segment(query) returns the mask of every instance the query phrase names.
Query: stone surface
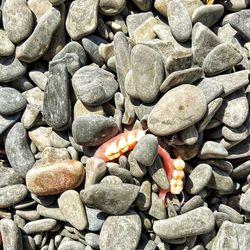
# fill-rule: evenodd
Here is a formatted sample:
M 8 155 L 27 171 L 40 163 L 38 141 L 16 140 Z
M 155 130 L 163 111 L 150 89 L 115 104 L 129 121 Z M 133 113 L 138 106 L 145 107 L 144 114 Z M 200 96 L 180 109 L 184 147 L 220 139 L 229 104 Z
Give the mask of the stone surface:
M 67 190 L 72 189 L 80 185 L 84 177 L 85 173 L 82 163 L 74 160 L 67 160 L 59 162 L 49 164 L 49 163 L 44 166 L 37 167 L 32 169 L 27 173 L 26 178 L 26 183 L 27 187 L 32 193 L 40 195 L 46 195 L 59 194 Z
M 191 85 L 185 84 L 172 89 L 165 94 L 159 101 L 153 109 L 150 114 L 148 120 L 148 127 L 154 134 L 163 136 L 171 134 L 189 127 L 198 121 L 203 117 L 205 113 L 207 108 L 206 101 L 205 97 L 202 91 L 198 88 Z
M 199 156 L 201 159 L 218 158 L 224 158 L 229 155 L 228 154 L 227 150 L 220 144 L 216 142 L 212 141 L 206 141 L 202 146 L 200 150 L 200 152 Z
M 46 218 L 49 218 L 54 219 L 58 221 L 68 222 L 67 221 L 67 220 L 64 216 L 61 211 L 58 207 L 51 206 L 51 207 L 47 205 L 48 206 L 44 206 L 39 204 L 37 206 L 37 212 L 42 216 Z
M 18 112 L 18 113 L 11 115 L 0 115 L 0 135 L 8 128 L 13 124 L 20 118 L 21 112 Z
M 245 194 L 244 192 L 241 196 L 239 204 L 242 209 L 248 212 L 250 212 L 250 205 L 249 207 L 250 201 L 250 189 L 248 189 Z
M 73 2 L 70 6 L 66 21 L 66 28 L 68 33 L 73 40 L 78 40 L 83 37 L 91 33 L 95 30 L 97 26 L 97 21 L 98 7 L 99 1 L 97 0 L 93 0 L 95 1 L 90 0 L 84 1 L 78 0 Z
M 23 231 L 27 234 L 32 234 L 40 232 L 45 232 L 53 229 L 56 225 L 57 221 L 53 219 L 42 219 L 38 220 L 29 222 L 23 227 Z
M 126 5 L 126 1 L 124 0 L 118 0 L 112 1 L 104 0 L 100 0 L 99 5 L 99 11 L 103 14 L 109 16 L 117 15 L 118 14 L 123 11 Z
M 181 209 L 181 213 L 185 213 L 189 211 L 191 211 L 196 208 L 203 206 L 204 202 L 204 201 L 201 197 L 200 195 L 195 195 L 184 204 Z
M 112 184 L 106 183 L 97 184 L 93 185 L 86 189 L 82 190 L 80 194 L 82 199 L 83 203 L 87 205 L 101 210 L 106 213 L 115 215 L 124 214 L 135 200 L 137 196 L 139 191 L 139 187 L 131 184 L 124 184 L 118 183 Z
M 156 219 L 161 220 L 162 220 L 167 218 L 167 215 L 165 205 L 163 200 L 159 198 L 158 197 L 156 193 L 152 192 L 151 195 L 151 204 L 149 212 L 148 212 L 150 216 L 151 216 Z
M 190 145 L 194 145 L 198 140 L 198 132 L 195 125 L 193 125 L 181 131 L 180 132 L 180 137 L 184 144 Z
M 4 30 L 0 30 L 0 56 L 9 56 L 14 53 L 15 47 L 15 46 L 8 37 L 8 35 L 6 31 Z
M 36 107 L 41 111 L 43 106 L 44 92 L 38 87 L 34 87 L 36 88 L 32 88 L 28 90 L 27 90 L 24 92 L 22 94 L 30 105 L 32 105 Z
M 104 223 L 101 230 L 100 235 L 99 243 L 100 245 L 100 249 L 117 249 L 121 246 L 125 248 L 137 249 L 137 246 L 139 242 L 141 234 L 141 221 L 139 216 L 135 212 L 131 210 L 126 214 L 119 216 L 109 216 Z
M 232 128 L 225 126 L 223 126 L 222 131 L 222 135 L 223 135 L 225 139 L 232 141 L 241 141 L 247 138 L 249 133 L 247 128 L 243 125 L 240 127 L 236 128 Z
M 37 120 L 39 119 L 40 111 L 37 107 L 33 106 L 34 105 L 27 104 L 24 112 L 21 118 L 21 122 L 23 125 L 25 129 L 29 129 L 33 127 Z
M 81 250 L 86 249 L 84 245 L 78 241 L 72 240 L 66 240 L 68 241 L 61 242 L 61 243 L 58 248 L 58 250 L 68 250 L 72 249 L 77 250 Z
M 250 172 L 250 161 L 246 161 L 241 164 L 237 164 L 234 168 L 231 175 L 233 177 L 231 178 L 238 179 L 243 179 L 247 177 Z
M 13 168 L 2 166 L 0 166 L 0 187 L 2 187 L 17 184 L 23 184 L 24 180 L 23 179 Z
M 107 217 L 105 213 L 100 210 L 87 207 L 88 206 L 85 206 L 86 214 L 88 223 L 87 228 L 90 231 L 99 231 L 101 228 L 103 224 Z

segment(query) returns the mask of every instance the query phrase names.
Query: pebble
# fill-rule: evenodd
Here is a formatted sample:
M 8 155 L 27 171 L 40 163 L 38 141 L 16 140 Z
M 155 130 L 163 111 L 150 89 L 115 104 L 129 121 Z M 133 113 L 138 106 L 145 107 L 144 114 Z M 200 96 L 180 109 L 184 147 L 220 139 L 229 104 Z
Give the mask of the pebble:
M 103 224 L 106 219 L 106 214 L 100 210 L 92 208 L 85 206 L 86 214 L 88 223 L 87 228 L 90 231 L 94 232 L 99 231 L 102 227 Z
M 231 162 L 223 160 L 214 159 L 212 160 L 206 160 L 207 163 L 211 165 L 215 166 L 220 169 L 230 174 L 231 174 L 233 170 L 233 166 Z
M 22 218 L 29 221 L 34 221 L 40 219 L 40 214 L 35 210 L 16 210 L 16 214 L 20 216 Z
M 23 244 L 21 232 L 17 225 L 16 224 L 13 220 L 4 218 L 5 219 L 1 219 L 0 224 L 0 229 L 2 245 L 4 249 L 18 249 L 22 250 L 23 248 Z
M 198 194 L 202 189 L 206 187 L 210 180 L 212 176 L 212 169 L 210 165 L 206 164 L 198 164 L 200 165 L 196 166 L 188 177 L 185 184 L 185 188 L 187 191 L 188 192 L 192 194 Z
M 45 232 L 53 229 L 56 225 L 57 221 L 53 219 L 42 219 L 38 220 L 29 222 L 24 226 L 22 230 L 27 234 L 32 234 L 41 232 Z
M 108 172 L 112 175 L 119 177 L 122 181 L 124 183 L 129 183 L 133 184 L 134 182 L 133 178 L 129 170 L 125 169 L 121 167 L 114 166 L 110 165 L 112 166 L 108 166 Z
M 23 125 L 25 129 L 29 129 L 33 127 L 38 119 L 39 119 L 40 111 L 38 108 L 29 104 L 27 104 L 24 112 L 21 118 L 21 122 Z
M 231 178 L 238 179 L 243 179 L 247 177 L 250 172 L 250 161 L 246 161 L 240 164 L 237 164 L 234 168 L 231 175 L 233 177 Z
M 212 141 L 206 141 L 202 146 L 200 150 L 200 152 L 199 156 L 201 159 L 220 158 L 224 158 L 229 155 L 228 154 L 227 150 L 220 144 L 216 142 Z
M 80 194 L 82 200 L 85 205 L 93 207 L 101 210 L 109 214 L 118 215 L 126 213 L 130 206 L 134 202 L 138 195 L 139 191 L 139 187 L 131 184 L 127 184 L 117 183 L 113 184 L 105 183 L 96 184 L 91 186 L 86 189 L 82 190 Z M 105 200 L 105 203 L 102 201 Z
M 59 194 L 67 190 L 72 189 L 80 185 L 83 180 L 85 173 L 82 163 L 74 160 L 67 160 L 59 162 L 53 163 L 49 163 L 44 165 L 33 168 L 27 173 L 26 178 L 26 184 L 29 191 L 35 194 L 42 195 L 46 195 Z
M 67 220 L 64 216 L 61 211 L 58 207 L 53 207 L 53 206 L 51 207 L 43 206 L 39 204 L 37 206 L 37 212 L 42 216 L 46 218 L 49 218 L 65 222 L 67 222 Z
M 14 45 L 9 38 L 7 33 L 6 31 L 1 29 L 0 32 L 0 40 L 1 38 L 0 47 L 0 56 L 9 56 L 13 54 L 15 50 L 15 46 Z
M 201 197 L 200 195 L 195 195 L 184 204 L 181 209 L 181 213 L 185 213 L 189 211 L 193 211 L 191 210 L 195 209 L 199 207 L 202 207 L 204 205 L 204 201 Z
M 198 88 L 194 86 L 188 84 L 184 84 L 175 88 L 174 88 L 169 91 L 160 99 L 151 112 L 148 119 L 148 126 L 151 132 L 157 135 L 164 136 L 177 132 L 191 126 L 201 119 L 204 115 L 207 108 L 205 96 L 202 91 Z
M 248 129 L 243 125 L 237 128 L 232 128 L 225 126 L 223 126 L 222 131 L 222 135 L 223 135 L 225 139 L 232 141 L 241 141 L 247 138 L 248 136 Z
M 30 105 L 37 107 L 41 112 L 43 108 L 43 106 L 44 92 L 38 87 L 37 87 L 27 90 L 24 92 L 22 94 Z
M 77 241 L 71 240 L 67 241 L 65 241 L 60 244 L 58 248 L 58 250 L 69 250 L 73 249 L 76 250 L 81 250 L 86 249 L 83 244 Z
M 189 145 L 194 145 L 198 140 L 198 132 L 195 125 L 193 125 L 179 132 L 181 140 L 182 140 L 184 144 Z
M 220 204 L 218 208 L 219 213 L 220 212 L 223 212 L 229 215 L 230 221 L 234 223 L 236 223 L 243 224 L 244 218 L 243 220 L 243 216 L 234 209 L 226 205 L 222 204 Z
M 67 148 L 70 144 L 67 134 L 63 132 L 53 131 L 50 134 L 49 139 L 51 146 L 57 148 Z
M 142 211 L 145 211 L 149 209 L 151 202 L 151 184 L 149 180 L 146 180 L 142 182 L 137 199 L 136 200 L 136 204 L 138 208 Z
M 167 215 L 165 205 L 162 199 L 158 198 L 157 194 L 153 192 L 151 194 L 151 204 L 150 209 L 148 213 L 148 214 L 154 218 L 159 219 L 157 220 L 162 220 L 167 218 Z
M 89 0 L 82 2 L 81 0 L 77 0 L 70 5 L 69 11 L 66 20 L 66 29 L 68 33 L 73 40 L 78 40 L 83 37 L 86 36 L 91 33 L 96 29 L 97 25 L 97 21 L 98 7 L 99 1 L 97 0 L 91 1 L 93 0 Z
M 200 207 L 202 208 L 197 208 L 193 210 L 178 216 L 167 219 L 155 221 L 153 227 L 154 232 L 159 236 L 166 240 L 177 239 L 183 237 L 188 237 L 190 236 L 204 234 L 209 232 L 213 229 L 215 222 L 214 216 L 210 209 L 204 207 Z M 201 226 L 197 227 L 197 225 L 198 224 Z
M 123 215 L 117 216 L 109 216 L 105 221 L 102 227 L 99 240 L 100 249 L 106 250 L 111 249 L 118 249 L 121 245 L 125 249 L 136 249 L 140 239 L 141 235 L 141 219 L 134 211 L 130 210 L 129 212 Z
M 73 121 L 72 128 L 72 133 L 76 143 L 86 146 L 97 146 L 101 144 L 110 139 L 116 135 L 118 131 L 118 128 L 113 118 L 107 118 L 101 115 L 89 114 L 77 118 Z
M 124 0 L 118 0 L 112 1 L 104 0 L 100 0 L 99 5 L 99 11 L 103 14 L 109 16 L 113 16 L 118 14 L 123 11 L 126 5 L 126 1 Z
M 5 151 L 10 164 L 13 168 L 20 176 L 25 177 L 28 170 L 30 170 L 35 162 L 35 160 L 29 146 L 27 138 L 27 134 L 25 129 L 21 123 L 16 123 L 8 132 L 6 137 L 5 144 Z
M 220 19 L 224 12 L 224 8 L 223 5 L 218 4 L 214 4 L 212 5 L 206 5 L 198 7 L 193 13 L 192 16 L 192 21 L 193 23 L 197 23 L 199 22 L 203 24 L 208 27 L 210 27 L 217 23 L 219 19 Z
M 0 165 L 0 187 L 4 187 L 6 186 L 18 184 L 23 184 L 24 181 L 22 177 L 12 168 L 3 166 L 4 165 Z
M 74 190 L 68 190 L 63 193 L 58 200 L 58 204 L 61 211 L 64 216 L 69 222 L 72 225 L 78 230 L 82 230 L 86 228 L 87 224 L 87 220 L 85 210 L 81 200 L 78 192 Z
M 85 240 L 88 246 L 89 246 L 95 249 L 97 248 L 98 250 L 99 246 L 99 235 L 94 233 L 87 233 L 85 236 Z
M 11 185 L 0 188 L 0 198 L 1 196 L 0 203 L 0 208 L 4 208 L 15 205 L 16 204 L 23 200 L 27 195 L 28 193 L 28 191 L 25 185 L 21 184 L 13 184 L 15 185 Z
M 187 10 L 180 0 L 175 1 L 171 0 L 167 2 L 168 18 L 169 25 L 172 33 L 176 40 L 180 42 L 184 42 L 190 39 L 192 30 L 192 23 L 189 15 Z
M 38 87 L 44 91 L 46 85 L 48 80 L 47 76 L 42 72 L 38 70 L 33 70 L 29 72 L 29 76 L 30 78 Z
M 30 236 L 24 235 L 23 238 L 23 248 L 29 250 L 35 250 L 36 246 L 35 247 L 35 243 L 32 237 Z
M 14 113 L 16 114 L 5 116 L 7 115 L 0 115 L 0 135 L 4 133 L 3 132 L 7 129 L 12 125 L 20 118 L 21 112 L 17 112 L 19 113 Z
M 45 53 L 49 46 L 53 35 L 56 29 L 57 29 L 60 22 L 60 13 L 56 8 L 52 8 L 44 14 L 39 20 L 33 32 L 25 42 L 20 45 L 17 46 L 16 51 L 16 56 L 22 61 L 30 63 L 33 62 L 39 58 Z
M 130 169 L 130 172 L 132 176 L 137 177 L 143 177 L 147 172 L 147 167 L 137 162 L 134 156 L 133 151 L 129 154 L 128 159 L 128 161 Z
M 94 66 L 85 66 L 80 69 L 73 75 L 72 82 L 75 94 L 84 104 L 91 106 L 96 106 L 101 105 L 109 101 L 114 95 L 118 88 L 118 84 L 114 78 L 113 74 L 102 69 L 100 69 Z

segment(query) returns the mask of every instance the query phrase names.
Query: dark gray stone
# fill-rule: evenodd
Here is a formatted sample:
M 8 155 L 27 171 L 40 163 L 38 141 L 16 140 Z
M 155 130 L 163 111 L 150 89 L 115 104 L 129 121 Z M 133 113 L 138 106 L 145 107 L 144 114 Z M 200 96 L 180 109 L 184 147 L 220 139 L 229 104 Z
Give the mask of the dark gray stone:
M 243 222 L 244 220 L 242 215 L 234 209 L 229 206 L 222 204 L 220 204 L 218 208 L 219 213 L 220 212 L 223 212 L 229 215 L 230 219 L 231 222 L 236 223 L 243 224 Z
M 202 146 L 200 150 L 199 157 L 201 159 L 220 158 L 224 158 L 229 155 L 228 154 L 227 150 L 220 144 L 216 142 L 212 141 L 206 141 Z
M 86 214 L 88 222 L 87 228 L 88 230 L 93 232 L 98 231 L 100 230 L 103 224 L 107 217 L 105 213 L 100 210 L 87 207 L 88 206 L 85 206 Z
M 225 126 L 223 126 L 222 131 L 222 135 L 223 135 L 225 139 L 232 141 L 241 141 L 247 138 L 249 134 L 248 129 L 243 125 L 237 128 L 232 128 Z
M 237 159 L 247 157 L 250 155 L 250 139 L 248 136 L 248 138 L 235 146 L 228 150 L 229 154 L 226 158 L 229 159 Z
M 17 184 L 23 184 L 24 182 L 23 178 L 21 178 L 15 170 L 9 167 L 0 166 L 0 187 L 2 187 Z
M 137 7 L 142 11 L 147 11 L 151 10 L 153 2 L 153 0 L 132 0 Z
M 160 198 L 158 198 L 158 195 L 156 193 L 152 192 L 151 195 L 151 204 L 149 212 L 148 212 L 150 216 L 159 220 L 162 220 L 167 218 L 166 208 L 165 205 L 164 201 Z
M 194 145 L 198 140 L 198 136 L 199 138 L 198 132 L 195 125 L 193 125 L 179 132 L 180 137 L 184 144 L 189 145 Z
M 148 180 L 146 180 L 142 182 L 138 196 L 136 200 L 136 204 L 138 208 L 142 211 L 148 210 L 150 206 L 151 202 L 151 182 Z
M 147 172 L 147 167 L 146 167 L 141 164 L 137 162 L 134 156 L 133 151 L 129 154 L 128 158 L 128 162 L 130 167 L 130 174 L 131 172 L 132 176 L 137 177 L 143 177 Z
M 234 168 L 232 172 L 231 177 L 235 179 L 245 179 L 250 173 L 250 160 L 248 160 L 238 165 L 234 166 Z
M 38 220 L 29 222 L 23 227 L 23 231 L 27 234 L 32 234 L 40 232 L 45 232 L 53 229 L 56 225 L 57 221 L 53 219 L 42 219 Z
M 0 115 L 0 135 L 8 128 L 13 124 L 20 118 L 21 114 L 21 112 L 18 112 L 18 113 L 11 115 L 5 116 L 7 115 Z
M 115 166 L 108 166 L 108 172 L 112 175 L 119 177 L 122 181 L 124 183 L 129 183 L 133 184 L 134 182 L 133 178 L 129 170 L 119 167 Z
M 204 202 L 204 201 L 201 197 L 200 195 L 196 195 L 194 196 L 186 202 L 185 203 L 182 207 L 181 209 L 181 213 L 185 213 L 189 211 L 193 211 L 192 210 L 197 208 L 203 206 Z

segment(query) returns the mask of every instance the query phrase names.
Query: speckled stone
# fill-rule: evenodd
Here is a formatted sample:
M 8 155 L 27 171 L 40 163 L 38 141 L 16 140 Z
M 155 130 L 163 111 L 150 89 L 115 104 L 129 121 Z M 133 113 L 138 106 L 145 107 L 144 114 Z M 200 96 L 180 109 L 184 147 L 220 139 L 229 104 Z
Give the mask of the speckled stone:
M 40 232 L 45 232 L 53 229 L 56 225 L 57 221 L 53 219 L 42 219 L 38 220 L 29 222 L 23 227 L 23 231 L 27 234 L 32 234 Z
M 8 35 L 6 31 L 4 30 L 0 30 L 0 56 L 9 56 L 14 53 L 15 47 L 15 46 L 8 37 Z
M 126 6 L 126 1 L 124 0 L 117 0 L 113 1 L 105 0 L 100 0 L 99 5 L 99 11 L 103 14 L 109 16 L 117 15 L 118 14 L 123 11 Z
M 23 179 L 13 168 L 2 166 L 0 166 L 0 187 L 2 187 L 17 184 L 23 184 L 24 180 Z
M 249 207 L 250 201 L 250 189 L 249 189 L 244 193 L 242 194 L 240 200 L 239 204 L 242 209 L 248 212 L 250 212 L 250 205 Z

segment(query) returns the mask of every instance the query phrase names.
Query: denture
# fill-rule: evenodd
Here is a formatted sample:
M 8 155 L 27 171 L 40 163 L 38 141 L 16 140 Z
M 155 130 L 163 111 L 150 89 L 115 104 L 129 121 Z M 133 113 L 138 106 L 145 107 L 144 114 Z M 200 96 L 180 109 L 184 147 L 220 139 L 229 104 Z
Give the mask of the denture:
M 98 157 L 106 162 L 111 161 L 118 158 L 123 154 L 133 149 L 139 141 L 147 132 L 143 130 L 134 130 L 132 131 L 128 131 L 120 134 L 109 140 L 99 147 L 95 153 L 93 157 Z M 175 194 L 177 195 L 181 193 L 183 189 L 183 181 L 185 174 L 184 175 L 185 162 L 180 158 L 172 159 L 167 151 L 158 144 L 158 154 L 162 159 L 166 175 L 169 181 L 170 187 L 168 190 L 161 189 L 158 194 L 158 197 L 164 201 L 165 204 L 166 196 L 169 193 Z

